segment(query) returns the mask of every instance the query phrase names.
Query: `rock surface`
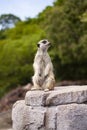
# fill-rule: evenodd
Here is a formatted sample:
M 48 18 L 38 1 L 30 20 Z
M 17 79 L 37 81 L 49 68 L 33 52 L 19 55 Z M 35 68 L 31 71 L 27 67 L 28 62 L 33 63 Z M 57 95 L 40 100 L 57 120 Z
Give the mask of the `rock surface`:
M 65 87 L 54 87 L 56 88 L 52 91 L 45 92 L 43 91 L 29 91 L 26 93 L 25 100 L 26 105 L 35 106 L 54 106 L 67 104 L 74 103 L 83 103 L 87 101 L 87 86 L 71 86 L 67 87 L 67 86 Z
M 54 87 L 56 88 L 52 91 L 45 92 L 43 91 L 29 91 L 26 93 L 25 100 L 18 101 L 14 104 L 12 112 L 13 128 L 13 130 L 87 130 L 87 104 L 86 106 L 87 98 L 87 86 L 71 86 L 67 87 L 67 86 L 65 87 Z
M 8 111 L 0 113 L 0 130 L 6 129 L 11 127 L 12 122 L 11 119 L 11 110 Z
M 87 130 L 87 105 L 83 104 L 70 104 L 68 105 L 58 106 L 57 117 L 57 130 Z
M 44 127 L 44 123 L 45 119 L 46 108 L 40 107 L 36 108 L 38 107 L 34 107 L 34 108 L 30 106 L 26 106 L 24 101 L 18 101 L 13 107 L 12 120 L 14 121 L 13 125 L 13 129 L 16 130 L 37 130 L 43 127 Z

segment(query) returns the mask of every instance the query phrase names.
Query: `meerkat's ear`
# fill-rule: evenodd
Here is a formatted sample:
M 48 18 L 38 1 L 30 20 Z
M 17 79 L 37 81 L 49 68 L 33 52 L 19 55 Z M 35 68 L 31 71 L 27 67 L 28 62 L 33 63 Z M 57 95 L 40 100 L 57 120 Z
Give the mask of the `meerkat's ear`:
M 40 44 L 37 44 L 37 47 L 40 48 Z

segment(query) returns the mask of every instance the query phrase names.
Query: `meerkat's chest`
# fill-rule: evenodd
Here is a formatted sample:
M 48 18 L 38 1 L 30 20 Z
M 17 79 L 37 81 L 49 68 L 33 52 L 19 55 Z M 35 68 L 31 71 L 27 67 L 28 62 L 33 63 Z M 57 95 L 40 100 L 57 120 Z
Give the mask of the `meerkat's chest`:
M 39 68 L 44 70 L 46 66 L 50 61 L 50 58 L 48 54 L 44 54 L 46 55 L 37 55 L 35 59 L 35 61 L 39 66 Z
M 43 57 L 40 62 L 41 68 L 42 69 L 44 70 L 46 66 L 46 61 Z
M 38 63 L 41 69 L 45 69 L 47 62 L 46 64 L 46 59 L 42 56 L 40 56 L 38 60 Z

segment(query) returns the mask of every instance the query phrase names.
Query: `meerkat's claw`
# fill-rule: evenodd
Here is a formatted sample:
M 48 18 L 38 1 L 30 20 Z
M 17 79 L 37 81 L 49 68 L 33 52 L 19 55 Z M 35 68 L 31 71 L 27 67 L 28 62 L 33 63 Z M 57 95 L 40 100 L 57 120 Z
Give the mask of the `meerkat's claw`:
M 33 87 L 32 86 L 31 91 L 39 90 L 42 90 L 42 88 L 40 88 Z
M 38 90 L 35 88 L 31 88 L 31 91 Z
M 46 92 L 47 92 L 50 90 L 48 89 L 43 90 Z

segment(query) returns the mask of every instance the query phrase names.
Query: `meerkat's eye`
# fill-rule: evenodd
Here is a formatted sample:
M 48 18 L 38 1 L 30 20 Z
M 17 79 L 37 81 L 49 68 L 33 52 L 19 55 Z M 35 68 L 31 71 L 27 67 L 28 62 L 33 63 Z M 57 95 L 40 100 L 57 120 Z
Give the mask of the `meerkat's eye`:
M 45 40 L 43 41 L 41 42 L 45 44 L 48 42 Z

